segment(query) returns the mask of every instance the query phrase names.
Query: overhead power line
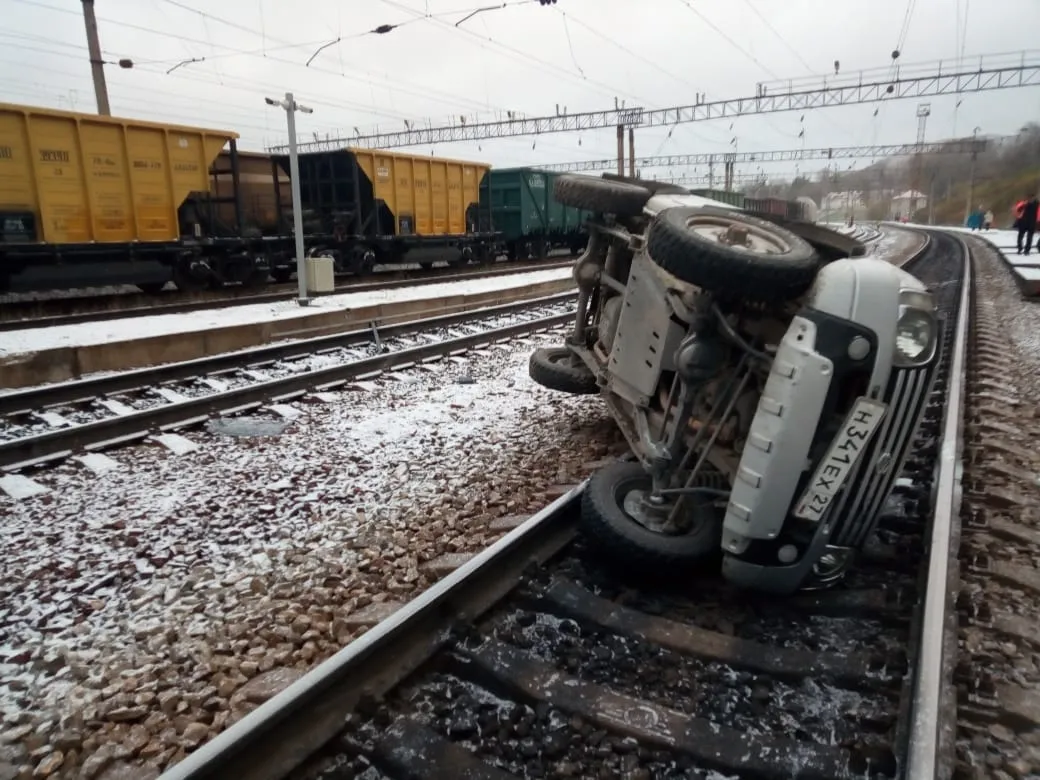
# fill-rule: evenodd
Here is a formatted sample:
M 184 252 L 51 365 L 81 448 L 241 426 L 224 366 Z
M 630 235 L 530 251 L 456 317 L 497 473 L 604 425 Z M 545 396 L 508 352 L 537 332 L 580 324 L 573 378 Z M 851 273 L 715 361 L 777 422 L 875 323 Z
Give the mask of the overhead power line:
M 1040 51 L 987 55 L 979 58 L 977 67 L 961 66 L 944 72 L 942 62 L 902 67 L 894 79 L 887 78 L 884 73 L 866 71 L 849 76 L 791 80 L 759 85 L 755 96 L 658 109 L 623 108 L 528 118 L 511 118 L 497 121 L 436 126 L 417 127 L 418 122 L 405 122 L 408 129 L 401 131 L 355 135 L 300 145 L 300 151 L 328 151 L 350 145 L 371 148 L 391 148 L 587 130 L 619 126 L 654 127 L 745 116 L 952 94 L 987 91 L 1040 85 Z M 287 147 L 278 144 L 271 151 L 282 151 Z
M 637 157 L 635 161 L 636 168 L 675 167 L 713 164 L 730 162 L 740 164 L 782 162 L 808 160 L 850 159 L 907 156 L 918 154 L 959 154 L 984 151 L 987 145 L 985 140 L 963 140 L 924 144 L 883 145 L 777 150 L 753 152 L 717 153 Z M 534 166 L 544 170 L 562 172 L 574 172 L 608 170 L 615 168 L 617 164 L 616 158 L 559 163 Z

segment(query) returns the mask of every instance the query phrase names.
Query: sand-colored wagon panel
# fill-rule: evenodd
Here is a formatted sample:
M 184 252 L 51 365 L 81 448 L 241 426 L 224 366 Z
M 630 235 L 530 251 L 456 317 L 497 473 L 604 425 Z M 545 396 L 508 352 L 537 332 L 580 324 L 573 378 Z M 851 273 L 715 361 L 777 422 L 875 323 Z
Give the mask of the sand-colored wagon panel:
M 151 242 L 174 241 L 180 237 L 178 209 L 190 193 L 209 190 L 208 169 L 228 142 L 239 137 L 235 132 L 146 122 L 0 103 L 0 214 L 32 213 L 35 226 L 35 240 L 56 244 Z
M 344 150 L 356 158 L 358 166 L 371 183 L 374 198 L 385 202 L 390 212 L 396 217 L 395 234 L 429 236 L 461 235 L 472 231 L 467 222 L 467 208 L 479 202 L 479 183 L 490 166 L 482 163 L 349 147 Z

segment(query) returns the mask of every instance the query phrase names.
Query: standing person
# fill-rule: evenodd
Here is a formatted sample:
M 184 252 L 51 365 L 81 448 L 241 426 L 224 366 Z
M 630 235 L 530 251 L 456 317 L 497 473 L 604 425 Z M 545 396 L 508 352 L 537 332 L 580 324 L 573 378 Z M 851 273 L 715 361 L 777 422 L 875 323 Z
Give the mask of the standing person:
M 1034 193 L 1028 197 L 1022 209 L 1021 215 L 1018 220 L 1018 229 L 1017 240 L 1018 254 L 1029 255 L 1031 249 L 1040 208 L 1040 201 Z M 1026 238 L 1025 244 L 1023 250 L 1023 238 Z
M 993 210 L 987 209 L 984 216 L 984 223 L 983 228 L 988 231 L 992 228 L 994 217 Z
M 1021 218 L 1025 205 L 1026 201 L 1023 200 L 1016 203 L 1012 210 L 1012 229 L 1017 231 L 1019 229 Z

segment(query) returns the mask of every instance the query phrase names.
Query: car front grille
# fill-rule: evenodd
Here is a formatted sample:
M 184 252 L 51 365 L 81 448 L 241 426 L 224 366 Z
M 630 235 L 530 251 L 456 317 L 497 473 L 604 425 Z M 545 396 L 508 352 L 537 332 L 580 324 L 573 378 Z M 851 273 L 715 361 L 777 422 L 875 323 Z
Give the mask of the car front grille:
M 849 547 L 859 547 L 873 531 L 882 507 L 903 467 L 928 400 L 938 360 L 934 359 L 928 366 L 913 368 L 894 368 L 883 399 L 888 406 L 888 412 L 860 464 L 851 475 L 832 516 L 835 520 L 835 528 L 831 537 L 831 544 Z

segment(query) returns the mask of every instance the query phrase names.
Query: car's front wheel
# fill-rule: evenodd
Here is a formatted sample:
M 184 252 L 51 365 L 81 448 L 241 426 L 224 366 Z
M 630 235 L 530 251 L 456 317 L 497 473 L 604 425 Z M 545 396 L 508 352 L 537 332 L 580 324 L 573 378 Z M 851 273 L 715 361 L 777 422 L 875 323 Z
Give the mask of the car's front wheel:
M 719 552 L 723 519 L 712 498 L 694 497 L 683 500 L 675 526 L 669 526 L 668 518 L 673 502 L 655 506 L 649 499 L 652 485 L 651 477 L 638 462 L 617 461 L 598 471 L 590 478 L 583 495 L 581 523 L 582 534 L 590 545 L 628 569 L 644 574 L 669 577 L 693 573 L 695 564 Z

